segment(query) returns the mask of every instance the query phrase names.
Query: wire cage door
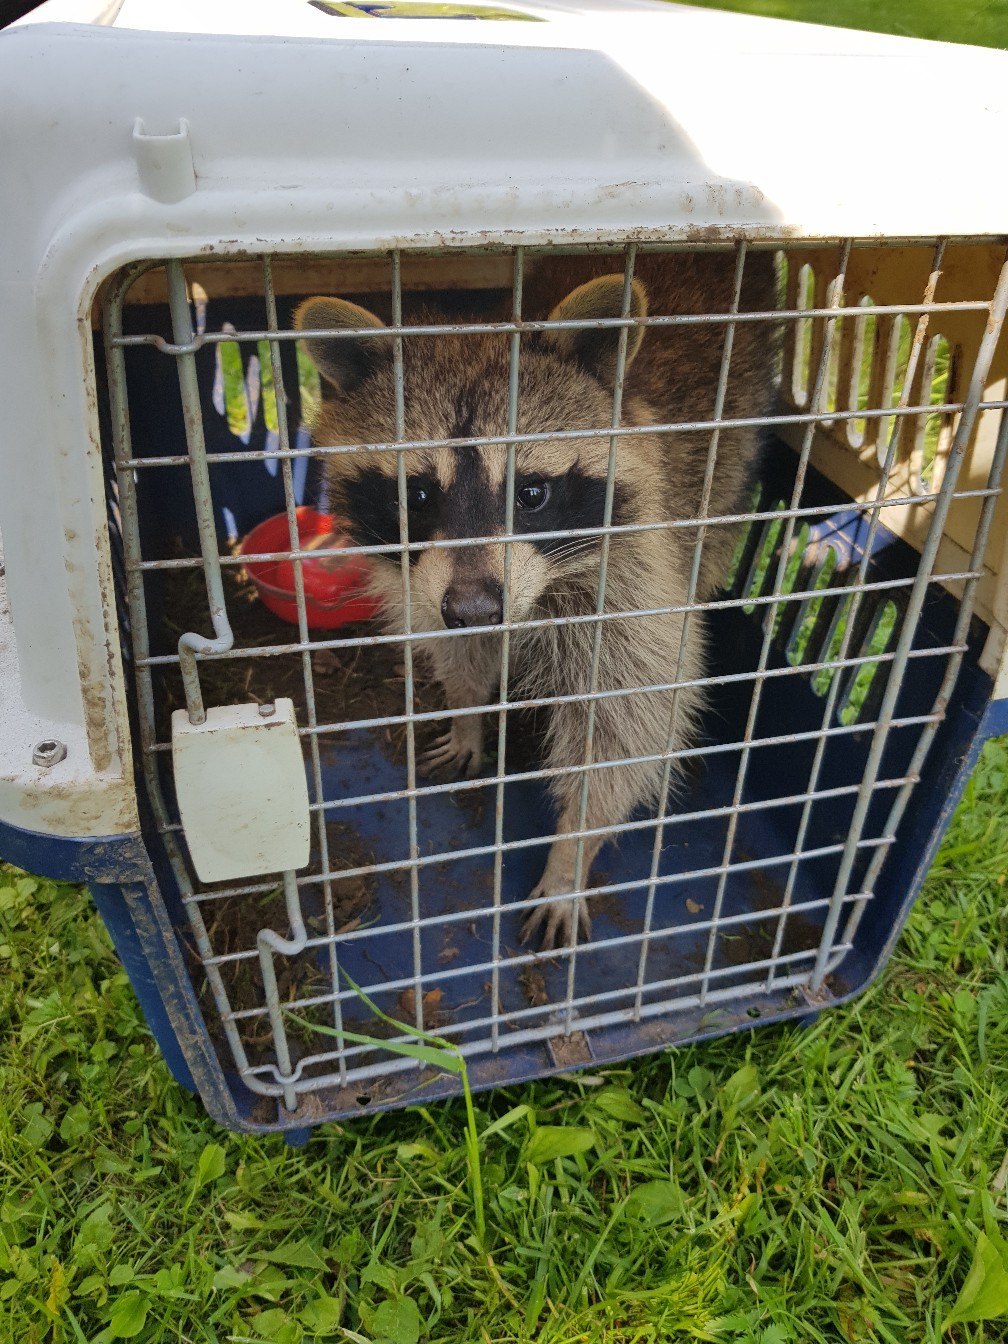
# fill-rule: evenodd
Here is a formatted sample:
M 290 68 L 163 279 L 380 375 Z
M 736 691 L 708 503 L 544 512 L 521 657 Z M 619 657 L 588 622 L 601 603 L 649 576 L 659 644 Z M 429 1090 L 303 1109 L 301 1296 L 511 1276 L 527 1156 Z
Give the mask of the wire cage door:
M 993 396 L 1008 287 L 1003 245 L 932 241 L 899 246 L 842 239 L 813 244 L 744 244 L 702 253 L 721 279 L 705 303 L 640 311 L 634 280 L 702 250 L 616 243 L 591 255 L 616 280 L 610 315 L 537 305 L 537 276 L 548 262 L 534 249 L 312 258 L 318 279 L 281 257 L 264 257 L 217 286 L 209 263 L 153 260 L 117 278 L 103 307 L 111 481 L 121 525 L 124 644 L 134 673 L 136 749 L 151 819 L 149 842 L 166 861 L 166 895 L 223 1071 L 250 1116 L 289 1125 L 451 1093 L 458 1081 L 400 1049 L 430 1031 L 461 1049 L 477 1088 L 636 1053 L 835 1002 L 867 984 L 905 915 L 918 849 L 939 823 L 933 789 L 954 767 L 991 682 L 980 666 L 992 574 L 984 565 L 1008 443 L 1001 400 Z M 172 710 L 199 724 L 207 706 L 276 701 L 293 700 L 308 782 L 312 841 L 308 865 L 251 881 L 199 882 L 188 852 L 170 767 Z M 294 302 L 327 287 L 375 318 L 358 349 L 383 349 L 388 369 L 388 422 L 381 437 L 311 442 L 307 430 L 326 395 L 299 340 L 352 348 L 347 328 L 296 326 Z M 576 333 L 593 333 L 611 353 L 604 420 L 530 430 L 521 396 L 542 346 Z M 394 619 L 319 631 L 311 623 L 306 568 L 330 557 L 384 564 L 400 586 Z M 319 506 L 347 459 L 385 464 L 391 513 L 332 552 L 305 543 L 299 510 Z M 445 343 L 494 354 L 495 416 L 462 415 L 444 432 L 418 412 L 423 367 Z M 636 347 L 668 338 L 714 346 L 706 383 L 664 422 L 640 421 L 634 375 Z M 648 437 L 700 444 L 696 509 L 688 515 L 627 509 L 625 485 Z M 422 556 L 460 573 L 483 546 L 501 557 L 500 611 L 462 624 L 423 620 Z M 446 492 L 467 462 L 499 464 L 496 525 L 424 532 L 416 481 Z M 549 473 L 527 465 L 560 453 L 568 473 L 600 442 L 591 516 L 570 511 L 544 531 L 524 505 Z M 469 704 L 449 703 L 434 674 L 439 644 L 491 640 L 498 664 L 491 692 Z M 646 631 L 648 622 L 674 626 L 670 658 L 642 683 L 612 669 L 611 629 Z M 531 606 L 522 596 L 524 558 L 534 550 L 548 567 L 588 553 L 587 595 L 577 609 L 557 598 L 559 579 Z M 650 536 L 670 537 L 682 571 L 664 592 L 620 582 L 628 549 Z M 739 507 L 714 509 L 727 449 L 742 432 L 760 440 L 759 460 Z M 278 621 L 256 600 L 247 565 L 290 563 L 296 623 Z M 609 771 L 647 771 L 655 796 L 601 821 L 592 803 Z M 767 346 L 768 409 L 740 415 L 739 360 L 755 335 Z M 523 649 L 560 649 L 575 630 L 583 657 L 576 682 L 522 673 Z M 283 545 L 255 556 L 232 543 L 277 511 L 287 519 Z M 562 892 L 536 889 L 557 834 L 567 844 L 572 880 Z M 451 734 L 483 720 L 480 756 L 453 778 Z M 573 705 L 584 734 L 576 752 L 557 756 L 555 724 Z M 773 298 L 755 306 L 746 288 L 754 271 L 771 266 Z M 660 726 L 642 746 L 635 724 L 645 703 L 661 705 Z M 537 928 L 560 928 L 543 949 L 521 927 L 538 910 Z M 705 555 L 725 554 L 714 592 L 705 590 Z M 590 919 L 550 920 L 580 898 Z M 610 724 L 626 721 L 625 745 L 616 750 Z M 558 815 L 559 779 L 574 811 Z

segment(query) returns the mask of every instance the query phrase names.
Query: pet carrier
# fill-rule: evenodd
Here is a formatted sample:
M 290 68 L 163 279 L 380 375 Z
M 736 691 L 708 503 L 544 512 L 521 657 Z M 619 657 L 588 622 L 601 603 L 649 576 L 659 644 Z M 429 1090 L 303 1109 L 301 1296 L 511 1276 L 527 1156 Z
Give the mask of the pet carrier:
M 819 1010 L 859 992 L 885 963 L 984 739 L 1008 729 L 1005 509 L 1008 193 L 992 164 L 1008 132 L 1008 58 L 1003 54 L 643 3 L 251 3 L 127 0 L 93 15 L 54 0 L 0 34 L 0 158 L 5 204 L 1 318 L 0 855 L 32 871 L 88 883 L 172 1071 L 225 1126 L 280 1130 L 453 1093 L 459 1077 L 408 1051 L 422 1031 L 462 1051 L 473 1087 L 486 1088 Z M 479 638 L 497 660 L 492 688 L 461 699 L 443 668 L 450 642 Z M 528 408 L 530 378 L 568 351 L 567 420 Z M 465 584 L 490 554 L 504 581 L 443 595 L 444 620 L 425 617 L 438 564 Z M 491 527 L 472 500 L 422 522 L 432 494 L 447 502 L 467 471 L 499 510 Z M 649 404 L 639 389 L 640 348 L 677 350 Z M 675 512 L 654 480 L 681 489 L 679 460 L 699 466 L 696 505 Z M 482 359 L 483 397 L 432 412 Z M 676 636 L 642 682 L 628 671 L 667 629 Z M 567 882 L 538 884 L 559 825 Z M 678 556 L 671 579 L 660 564 L 627 575 L 631 554 Z M 601 779 L 648 778 L 617 806 Z M 728 475 L 741 482 L 747 453 L 757 464 L 745 491 L 725 507 Z M 570 291 L 542 299 L 560 273 L 596 277 Z M 561 577 L 578 556 L 581 609 Z M 528 911 L 550 936 L 521 942 Z

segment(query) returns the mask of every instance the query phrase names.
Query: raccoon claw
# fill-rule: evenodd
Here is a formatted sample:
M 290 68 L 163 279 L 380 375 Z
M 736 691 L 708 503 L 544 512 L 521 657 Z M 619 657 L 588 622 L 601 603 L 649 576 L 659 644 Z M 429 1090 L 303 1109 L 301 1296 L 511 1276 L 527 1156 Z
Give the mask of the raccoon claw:
M 522 923 L 520 931 L 520 940 L 523 945 L 535 940 L 542 929 L 539 945 L 544 952 L 570 945 L 573 921 L 577 919 L 578 941 L 589 941 L 591 936 L 591 923 L 586 900 L 582 897 L 572 897 L 567 900 L 546 900 L 542 898 L 560 893 L 549 893 L 538 886 L 531 894 L 533 899 L 539 899 L 540 903 L 529 911 Z
M 459 748 L 453 735 L 450 731 L 438 739 L 417 758 L 417 766 L 422 774 L 430 776 L 439 774 L 449 778 L 457 778 L 463 775 L 467 778 L 473 778 L 479 773 L 480 761 L 478 755 L 472 750 Z

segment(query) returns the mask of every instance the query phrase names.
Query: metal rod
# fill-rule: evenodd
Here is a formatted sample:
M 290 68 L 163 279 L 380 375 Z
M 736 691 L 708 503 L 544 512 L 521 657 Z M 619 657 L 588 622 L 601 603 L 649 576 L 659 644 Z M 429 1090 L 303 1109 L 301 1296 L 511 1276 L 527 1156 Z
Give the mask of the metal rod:
M 331 880 L 348 880 L 363 876 L 401 873 L 409 868 L 409 860 L 391 860 L 328 873 Z M 488 845 L 419 856 L 417 863 L 421 867 L 461 861 L 490 855 L 495 851 Z M 191 895 L 188 899 L 205 904 L 229 898 L 267 894 L 272 889 L 267 883 L 240 887 L 217 888 L 208 892 Z M 731 815 L 731 806 L 670 815 L 667 819 L 669 825 Z M 538 846 L 557 837 L 552 832 L 528 838 L 503 842 L 504 852 Z M 762 803 L 740 804 L 741 812 L 800 803 L 807 795 L 798 793 L 785 801 L 770 800 Z M 655 825 L 652 817 L 624 824 L 628 832 L 647 829 Z M 876 789 L 892 788 L 914 780 L 909 774 L 890 781 L 877 781 Z M 815 797 L 844 796 L 849 793 L 856 793 L 858 786 L 844 786 L 836 792 L 820 791 Z M 610 825 L 580 831 L 585 836 L 607 835 L 612 831 Z M 298 880 L 300 885 L 314 885 L 323 879 L 321 875 L 310 875 Z M 935 722 L 933 716 L 912 721 L 914 725 Z M 467 910 L 457 918 L 470 918 L 473 911 Z M 569 832 L 571 838 L 577 838 L 577 832 Z M 412 928 L 412 920 L 402 926 Z M 438 917 L 432 915 L 427 917 L 430 922 Z M 600 889 L 592 888 L 593 893 Z
M 508 1041 L 516 1047 L 552 1039 L 565 1033 L 562 1024 L 548 1019 L 555 1013 L 555 1004 L 508 1011 L 506 1024 L 545 1016 L 548 1020 L 542 1026 L 508 1031 Z M 698 994 L 684 994 L 643 1006 L 641 1016 L 645 1018 L 692 1010 L 701 1006 Z M 763 985 L 757 980 L 708 991 L 707 1004 L 731 1003 L 744 1004 L 749 996 L 760 993 Z M 633 1008 L 629 1007 L 605 1012 L 586 1013 L 579 1021 L 579 1027 L 588 1032 L 632 1021 Z M 302 1091 L 319 1090 L 333 1086 L 335 1081 L 331 1075 L 304 1076 L 313 1063 L 327 1061 L 329 1055 L 301 1059 L 293 1072 Z M 349 1072 L 349 1079 L 354 1083 L 405 1071 L 413 1066 L 411 1061 L 390 1060 Z M 779 998 L 769 1008 L 783 1007 L 787 1001 L 785 991 L 807 983 L 808 972 L 804 971 L 781 981 Z M 490 1049 L 488 1037 L 470 1042 L 459 1042 L 457 1047 L 465 1058 L 476 1058 Z M 630 986 L 624 991 L 607 991 L 576 1001 L 575 1007 L 589 1007 L 600 1002 L 608 1002 L 624 993 L 629 997 L 634 990 Z M 274 1065 L 262 1064 L 249 1071 L 263 1091 L 272 1087 L 272 1095 L 280 1095 L 281 1085 L 268 1083 L 255 1076 L 264 1073 L 278 1075 Z M 655 982 L 654 991 L 666 993 L 700 977 L 694 976 Z M 712 978 L 765 968 L 766 959 L 741 967 L 714 971 Z M 468 1023 L 440 1028 L 446 1036 L 455 1035 L 469 1027 Z M 787 954 L 782 960 L 795 963 L 806 959 L 812 953 Z M 478 1020 L 471 1027 L 477 1029 L 484 1024 Z M 251 1078 L 243 1075 L 246 1084 L 252 1086 Z
M 727 871 L 734 874 L 757 872 L 786 865 L 796 856 L 793 848 L 783 853 L 747 860 L 661 875 L 657 878 L 658 886 L 668 886 L 717 878 Z M 450 912 L 440 916 L 426 915 L 422 922 L 424 929 L 461 922 L 471 923 L 477 918 L 492 919 L 492 907 L 475 911 L 469 909 Z M 336 937 L 347 943 L 371 939 L 378 933 L 383 936 L 392 931 L 413 931 L 419 921 L 411 919 L 364 930 L 353 930 L 337 933 Z M 636 878 L 584 888 L 577 894 L 595 897 L 621 894 L 642 889 L 648 879 Z M 536 908 L 540 905 L 559 905 L 570 899 L 572 893 L 563 892 L 547 897 L 529 897 L 510 902 L 509 909 L 513 913 Z M 841 855 L 845 846 L 837 842 L 805 851 L 799 856 L 801 861 L 816 860 Z M 253 954 L 250 950 L 218 954 L 212 961 L 218 966 L 248 960 Z M 859 840 L 859 848 L 869 850 L 892 846 L 896 838 L 889 835 Z M 533 951 L 526 954 L 534 962 L 570 955 L 570 947 L 564 947 L 546 951 Z M 309 947 L 325 947 L 325 938 L 321 935 L 308 939 Z M 630 943 L 639 943 L 641 934 L 625 935 Z M 471 857 L 467 852 L 448 857 L 461 859 Z M 508 965 L 518 965 L 517 955 L 508 959 Z M 402 984 L 416 986 L 415 980 L 410 976 Z M 369 874 L 380 870 L 378 865 L 365 869 Z M 677 926 L 688 933 L 693 926 Z M 764 912 L 758 912 L 752 918 L 764 918 Z M 593 951 L 604 944 L 592 942 Z M 715 921 L 705 927 L 718 927 Z M 446 855 L 437 856 L 444 863 Z
M 502 623 L 497 748 L 497 770 L 499 777 L 495 791 L 494 851 L 492 899 L 493 904 L 491 1000 L 492 1006 L 492 1047 L 495 1053 L 499 1047 L 500 977 L 499 970 L 500 948 L 500 926 L 502 903 L 504 803 L 508 685 L 510 650 L 512 559 L 514 523 L 515 469 L 516 444 L 513 438 L 517 431 L 524 253 L 520 247 L 514 253 L 512 295 L 512 314 L 517 330 L 512 334 L 509 353 L 507 428 L 510 439 L 507 448 L 505 479 L 505 514 Z
M 574 1002 L 588 1006 L 618 999 L 632 1000 L 635 995 L 634 985 L 629 983 L 578 997 Z M 545 1016 L 559 1022 L 556 1002 L 523 1009 L 510 1008 L 502 1013 L 502 1023 L 508 1024 L 523 1017 Z M 488 1014 L 461 1022 L 444 1024 L 443 1034 L 448 1037 L 484 1029 L 492 1024 L 492 1017 Z M 436 977 L 438 987 L 451 989 L 453 981 L 464 980 L 467 974 L 484 974 L 491 969 L 489 962 L 473 966 L 469 972 L 464 968 L 453 967 Z M 702 981 L 703 971 L 655 980 L 647 987 L 650 992 Z M 286 1005 L 289 1012 L 303 1012 L 330 1004 L 331 995 L 321 994 L 293 1000 Z M 767 957 L 760 961 L 715 968 L 711 978 L 722 979 L 750 972 L 755 966 L 767 966 L 772 958 Z M 237 1011 L 233 1018 L 237 1022 L 257 1022 L 270 1015 L 265 1007 Z M 815 955 L 815 947 L 781 955 L 777 963 L 786 966 L 798 960 L 812 960 Z M 628 944 L 636 940 L 627 934 L 599 944 L 600 953 L 625 949 Z M 535 962 L 538 954 L 528 953 L 509 961 L 508 968 L 516 973 Z M 817 913 L 828 905 L 827 897 L 795 909 L 796 913 L 806 916 Z M 382 986 L 382 993 L 390 998 L 412 983 L 407 978 Z M 374 1049 L 374 1046 L 347 1047 L 347 1057 Z M 847 904 L 864 905 L 863 897 L 849 897 Z M 654 932 L 656 940 L 673 932 L 660 928 Z M 354 995 L 345 990 L 340 996 L 352 1004 Z M 398 1035 L 387 1039 L 407 1041 L 413 1037 Z M 633 1021 L 633 1006 L 628 1009 L 627 1021 Z M 733 918 L 730 928 L 743 927 Z M 778 912 L 770 909 L 768 916 L 774 917 Z M 331 1058 L 333 1052 L 327 1051 L 325 1057 Z M 561 1025 L 556 1034 L 564 1033 Z
M 415 792 L 417 798 L 432 798 L 496 786 L 503 782 L 512 783 L 553 778 L 587 769 L 597 771 L 617 766 L 663 763 L 668 759 L 664 751 L 639 755 L 593 760 L 588 767 L 578 766 L 546 767 L 540 770 L 490 775 L 471 780 L 462 780 L 419 786 Z M 361 795 L 353 795 L 309 804 L 309 810 L 335 811 L 354 808 L 372 803 L 406 800 L 410 793 L 405 788 Z M 756 739 L 752 744 L 754 748 L 798 740 L 789 736 L 770 739 Z M 722 744 L 697 749 L 709 755 L 736 749 L 740 743 L 732 743 L 730 748 Z M 635 822 L 626 822 L 624 828 L 653 829 L 654 817 Z M 667 814 L 666 821 L 671 824 L 684 817 L 707 815 L 706 811 Z M 934 716 L 920 716 L 910 721 L 914 726 L 935 721 Z M 864 724 L 849 725 L 851 732 L 864 732 Z M 597 828 L 597 834 L 608 834 L 609 827 Z M 820 733 L 814 732 L 807 735 L 816 741 Z M 908 726 L 902 720 L 897 726 Z M 772 807 L 772 799 L 765 804 Z
M 583 763 L 587 767 L 592 760 L 597 701 L 594 695 L 597 688 L 603 630 L 603 623 L 597 619 L 604 611 L 611 534 L 608 530 L 611 524 L 614 504 L 618 441 L 616 435 L 610 435 L 602 525 L 605 530 L 601 540 L 593 638 L 590 669 Z M 623 390 L 626 370 L 629 327 L 628 319 L 633 299 L 633 278 L 636 250 L 632 243 L 626 246 L 621 314 L 625 323 L 619 330 L 612 402 L 611 429 L 618 429 L 621 423 Z M 571 907 L 565 1024 L 568 1032 L 573 1028 L 573 1006 L 579 924 L 578 906 L 582 897 L 575 897 Z M 586 823 L 590 776 L 586 768 L 581 776 L 578 806 L 578 832 L 584 831 Z M 579 834 L 576 844 L 574 871 L 575 892 L 582 890 L 585 838 Z
M 874 499 L 788 509 L 755 510 L 742 514 L 663 520 L 639 523 L 611 524 L 610 535 L 633 535 L 661 531 L 693 530 L 702 523 L 707 528 L 781 520 L 789 516 L 799 519 L 823 518 L 828 521 L 835 514 L 871 513 L 875 510 L 915 507 L 938 500 L 939 492 L 934 491 L 906 496 L 890 496 L 879 503 Z M 388 544 L 366 544 L 277 551 L 252 552 L 220 557 L 222 567 L 244 568 L 251 562 L 271 562 L 310 558 L 318 559 L 399 554 L 400 547 Z M 472 548 L 500 542 L 499 536 L 486 534 L 462 538 L 441 538 L 424 542 L 411 542 L 407 548 L 411 553 Z M 513 533 L 511 542 L 579 539 L 603 535 L 602 527 L 579 528 Z M 143 560 L 136 566 L 143 572 L 196 569 L 202 562 L 194 557 L 178 557 L 169 559 Z M 953 492 L 952 500 L 983 499 L 998 492 L 989 488 L 973 488 Z M 985 404 L 981 409 L 1002 409 Z M 771 602 L 775 600 L 772 596 L 760 600 Z
M 894 661 L 896 652 L 885 652 L 804 664 L 800 667 L 767 668 L 761 676 L 754 672 L 719 675 L 715 677 L 596 690 L 592 698 L 599 700 L 671 691 L 683 687 L 707 688 L 759 680 L 770 680 L 839 668 L 854 668 Z M 439 710 L 418 712 L 411 716 L 392 715 L 320 725 L 316 731 L 320 736 L 385 726 L 437 722 L 449 716 L 461 717 L 485 712 L 487 706 L 459 707 L 454 711 Z M 589 697 L 568 694 L 507 702 L 508 711 L 547 707 L 551 705 L 586 702 Z M 967 646 L 952 644 L 911 650 L 910 659 L 933 658 L 964 651 Z M 150 750 L 170 750 L 170 745 L 157 743 Z M 593 768 L 589 764 L 576 767 L 577 771 Z M 300 735 L 304 735 L 310 730 L 301 728 Z
M 439 336 L 447 334 L 494 335 L 530 334 L 555 331 L 614 330 L 723 325 L 735 320 L 746 323 L 795 322 L 831 316 L 831 308 L 803 308 L 742 312 L 734 320 L 728 313 L 679 314 L 639 317 L 554 319 L 502 322 L 485 322 L 405 325 L 394 320 L 389 326 L 348 330 L 341 328 L 317 328 L 275 333 L 265 330 L 217 331 L 205 332 L 182 339 L 173 331 L 174 340 L 170 343 L 157 333 L 122 335 L 114 342 L 118 347 L 153 346 L 168 356 L 180 357 L 195 354 L 205 346 L 224 342 L 255 343 L 271 339 L 273 335 L 288 341 L 303 339 L 347 340 L 360 337 L 377 341 L 416 336 Z M 985 310 L 987 305 L 979 301 L 961 301 L 932 305 L 930 311 L 946 313 L 966 313 Z M 871 310 L 879 316 L 913 314 L 922 310 L 920 305 L 879 305 Z M 171 261 L 165 267 L 182 267 L 179 261 Z M 632 242 L 626 249 L 637 248 Z
M 401 445 L 388 441 L 330 445 L 314 443 L 309 449 L 289 449 L 288 457 L 326 458 L 350 454 L 356 456 L 394 451 L 413 452 L 445 447 L 457 448 L 505 445 L 510 441 L 526 444 L 594 439 L 612 434 L 622 439 L 659 434 L 692 434 L 714 430 L 718 422 L 705 420 L 625 425 L 611 431 L 603 427 L 542 432 L 518 432 L 512 436 L 504 434 L 473 437 L 404 440 Z M 961 401 L 909 406 L 901 412 L 898 407 L 825 412 L 799 411 L 752 417 L 725 418 L 719 423 L 722 429 L 805 427 L 810 424 L 830 425 L 851 420 L 883 420 L 893 417 L 959 413 L 965 408 Z M 174 455 L 131 459 L 128 465 L 138 470 L 187 465 L 187 457 Z M 262 453 L 247 450 L 213 454 L 211 465 L 261 460 Z M 981 403 L 981 409 L 1003 409 L 1008 402 L 992 399 Z M 271 453 L 271 459 L 280 455 Z
M 644 919 L 644 932 L 638 965 L 636 1007 L 638 1013 L 642 1003 L 656 886 L 665 834 L 671 778 L 672 755 L 679 728 L 680 691 L 673 690 L 666 739 L 666 758 L 659 793 L 659 807 L 652 849 L 650 874 Z M 701 522 L 693 549 L 686 604 L 690 609 L 684 613 L 674 680 L 679 682 L 683 677 L 691 624 L 692 608 L 696 602 L 706 525 Z M 720 420 L 724 409 L 736 324 L 729 323 L 726 330 L 715 400 L 714 420 Z M 712 432 L 706 462 L 698 516 L 703 520 L 707 517 L 721 431 L 716 428 Z M 738 246 L 730 312 L 738 314 L 746 256 L 746 245 L 744 241 Z
M 491 971 L 491 963 L 487 961 L 469 967 L 453 966 L 440 971 L 427 982 L 450 990 L 454 982 Z M 629 981 L 625 984 L 578 998 L 577 1002 L 595 1003 L 614 998 L 635 999 L 635 983 Z M 599 942 L 592 950 L 602 953 L 624 950 L 639 942 L 640 934 L 622 934 Z M 330 1003 L 332 995 L 325 993 L 294 999 L 285 1005 L 288 1012 L 314 1008 Z M 524 952 L 507 961 L 508 970 L 516 974 L 525 968 L 543 962 L 542 953 Z M 492 1016 L 488 1014 L 483 1017 L 445 1025 L 445 1034 L 456 1034 L 492 1024 Z M 391 1000 L 413 985 L 409 976 L 390 980 L 381 986 L 380 994 Z M 270 1016 L 270 1011 L 265 1005 L 235 1011 L 234 1022 L 256 1021 Z M 747 918 L 733 916 L 725 918 L 719 927 L 744 931 L 747 925 L 763 923 L 750 912 Z M 829 897 L 823 897 L 804 905 L 794 907 L 795 912 L 805 916 L 812 915 L 828 907 Z M 750 971 L 754 963 L 715 968 L 711 975 L 722 978 Z M 672 939 L 691 930 L 688 926 L 654 929 L 654 939 Z M 674 985 L 703 981 L 703 970 L 666 978 Z M 815 946 L 802 951 L 783 955 L 781 963 L 787 965 L 787 957 L 813 959 L 816 952 Z M 545 1010 L 558 1022 L 562 1019 L 556 1002 L 532 1006 Z M 525 1011 L 511 1008 L 502 1013 L 502 1021 L 507 1022 Z M 341 999 L 352 1004 L 356 996 L 352 990 L 339 991 Z M 846 904 L 864 903 L 865 897 L 848 896 Z M 765 920 L 773 919 L 779 912 L 776 907 L 765 912 Z M 649 983 L 648 992 L 661 988 L 662 980 Z M 558 955 L 567 956 L 569 949 L 558 949 Z
M 413 651 L 411 640 L 403 643 L 404 657 L 405 705 L 408 804 L 409 876 L 413 934 L 412 940 L 415 1023 L 418 1031 L 424 1031 L 424 1013 L 421 988 L 422 970 L 418 860 L 419 853 L 416 800 L 416 760 Z M 398 523 L 401 550 L 400 565 L 403 600 L 404 635 L 413 631 L 409 555 L 408 488 L 405 451 L 397 450 Z M 393 339 L 395 435 L 397 444 L 405 439 L 405 401 L 403 339 L 401 334 Z M 402 323 L 401 255 L 396 249 L 391 257 L 393 325 L 399 327 Z
M 619 609 L 595 615 L 573 615 L 563 619 L 570 625 L 696 612 L 721 611 L 769 605 L 803 604 L 811 600 L 843 602 L 852 592 L 884 593 L 912 587 L 913 579 L 909 578 L 873 581 L 860 589 L 854 585 L 846 585 L 841 589 L 825 589 L 818 592 L 803 589 L 788 593 L 733 598 L 649 608 Z M 385 636 L 368 636 L 273 645 L 241 647 L 219 656 L 222 661 L 298 654 L 305 651 L 340 650 L 403 643 L 407 637 L 397 634 Z M 413 632 L 408 642 L 425 642 L 443 637 L 463 637 L 468 634 L 549 628 L 555 617 L 517 622 L 509 622 L 499 626 L 468 627 L 465 631 L 446 630 Z M 932 574 L 931 583 L 948 585 L 982 577 L 983 571 L 968 569 Z M 170 666 L 179 664 L 177 654 L 145 658 L 145 666 Z M 480 712 L 480 707 L 470 707 L 468 712 Z M 447 710 L 434 716 L 441 717 L 452 712 Z
M 290 459 L 285 458 L 281 465 L 289 543 L 292 549 L 293 577 L 306 706 L 311 773 L 315 799 L 321 804 L 324 800 L 313 675 L 304 586 L 303 561 L 295 552 L 300 551 L 300 536 Z M 268 344 L 276 410 L 279 443 L 282 450 L 288 449 L 290 444 L 288 409 L 280 347 L 272 338 Z M 340 982 L 334 935 L 336 926 L 331 882 L 326 878 L 322 882 L 326 930 L 331 940 L 328 947 L 330 981 L 335 992 Z M 267 255 L 263 260 L 263 276 L 268 326 L 274 331 L 279 329 L 271 260 Z M 316 836 L 323 873 L 327 873 L 330 866 L 325 813 L 320 807 L 316 816 Z M 337 997 L 333 1002 L 333 1026 L 342 1065 L 344 1041 L 341 1004 Z
M 307 944 L 307 933 L 303 920 L 298 889 L 293 871 L 286 871 L 282 877 L 287 915 L 292 936 L 286 939 L 269 929 L 261 929 L 257 936 L 257 948 L 264 988 L 265 1008 L 269 1017 L 278 1067 L 278 1079 L 283 1085 L 283 1100 L 287 1109 L 292 1112 L 297 1106 L 297 1095 L 292 1076 L 292 1064 L 280 1000 L 274 964 L 274 955 L 291 956 L 301 953 Z
M 197 655 L 225 652 L 232 647 L 234 640 L 227 614 L 219 557 L 203 427 L 198 378 L 193 353 L 181 353 L 177 366 L 195 509 L 211 620 L 215 634 L 213 640 L 193 632 L 183 633 L 178 642 L 179 660 L 190 722 L 199 725 L 206 721 L 197 665 Z M 185 278 L 180 262 L 173 261 L 166 264 L 167 285 L 173 332 L 177 341 L 183 343 L 192 338 L 192 326 Z
M 122 302 L 135 272 L 126 272 L 106 298 L 103 321 L 109 385 L 113 448 L 124 554 L 135 563 L 127 568 L 126 589 L 135 680 L 143 778 L 156 824 L 163 834 L 170 821 L 161 786 L 156 757 L 146 748 L 155 738 L 155 707 L 151 669 L 148 664 L 149 636 L 143 580 L 139 570 L 141 548 L 136 490 L 131 470 L 123 465 L 132 458 L 131 436 L 124 351 L 113 340 L 122 328 Z M 239 1071 L 248 1069 L 248 1060 L 237 1029 L 224 1015 L 230 1012 L 229 998 L 218 968 L 206 964 L 214 953 L 192 885 L 184 856 L 173 834 L 164 834 L 165 852 L 180 893 L 217 1010 L 221 1015 L 225 1038 Z
M 665 754 L 656 751 L 648 754 L 594 761 L 588 766 L 548 766 L 538 770 L 523 770 L 501 775 L 483 775 L 477 780 L 461 780 L 440 784 L 423 785 L 414 790 L 415 797 L 424 798 L 473 789 L 487 789 L 500 783 L 515 784 L 532 780 L 548 780 L 562 774 L 579 774 L 583 769 L 604 770 L 620 765 L 651 765 L 665 762 Z M 343 798 L 330 798 L 322 804 L 309 803 L 309 809 L 333 812 L 342 808 L 358 808 L 372 802 L 397 802 L 409 797 L 409 789 L 389 789 L 382 793 L 362 793 Z M 802 742 L 817 742 L 822 728 L 810 731 L 754 739 L 753 750 Z M 711 757 L 738 750 L 742 742 L 717 742 L 676 752 L 676 759 Z M 937 714 L 921 714 L 892 720 L 891 728 L 918 727 L 922 724 L 939 722 Z M 841 734 L 861 734 L 875 727 L 874 723 L 840 724 L 827 730 L 834 738 Z M 708 815 L 707 809 L 696 812 L 669 813 L 665 820 L 670 825 Z M 647 817 L 639 823 L 627 822 L 628 827 L 645 829 L 655 824 L 655 818 Z M 170 824 L 167 831 L 181 831 L 178 824 Z M 607 828 L 598 828 L 599 836 L 607 832 Z M 766 800 L 764 806 L 774 806 L 773 800 Z M 799 802 L 804 794 L 795 794 Z M 813 797 L 821 797 L 822 789 Z M 211 897 L 220 892 L 210 892 Z

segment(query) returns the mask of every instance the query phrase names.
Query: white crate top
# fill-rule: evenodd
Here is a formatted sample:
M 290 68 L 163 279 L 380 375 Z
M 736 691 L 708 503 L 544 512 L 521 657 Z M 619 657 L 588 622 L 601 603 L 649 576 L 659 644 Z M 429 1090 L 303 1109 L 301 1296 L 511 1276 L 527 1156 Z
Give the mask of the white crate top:
M 23 145 L 52 117 L 59 134 L 44 139 L 69 167 L 105 176 L 117 169 L 135 116 L 156 132 L 189 122 L 197 177 L 207 194 L 282 188 L 284 226 L 265 208 L 253 233 L 324 236 L 311 193 L 324 190 L 327 231 L 358 243 L 414 239 L 433 229 L 446 243 L 503 231 L 514 237 L 596 236 L 635 229 L 679 237 L 729 230 L 814 236 L 996 234 L 1008 228 L 1008 185 L 993 166 L 1008 131 L 1008 54 L 636 0 L 565 3 L 560 0 L 477 0 L 469 9 L 509 10 L 543 22 L 347 18 L 304 0 L 124 0 L 120 7 L 97 0 L 52 0 L 0 37 L 0 103 Z M 339 0 L 334 9 L 408 11 L 413 1 Z M 68 17 L 104 19 L 104 26 L 61 26 Z M 376 209 L 375 191 L 391 192 L 396 206 Z M 186 229 L 190 210 L 178 210 L 177 226 Z

